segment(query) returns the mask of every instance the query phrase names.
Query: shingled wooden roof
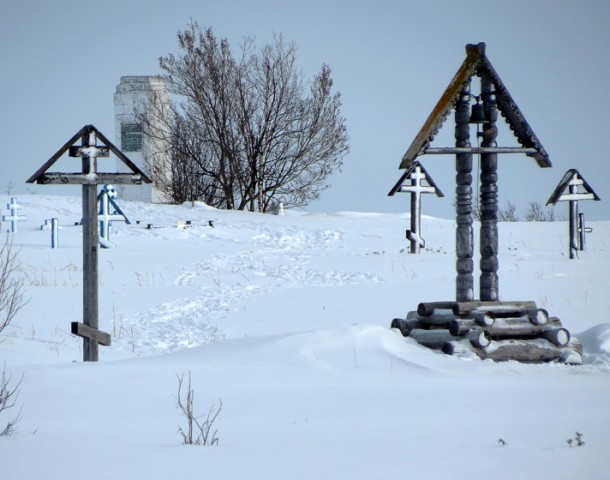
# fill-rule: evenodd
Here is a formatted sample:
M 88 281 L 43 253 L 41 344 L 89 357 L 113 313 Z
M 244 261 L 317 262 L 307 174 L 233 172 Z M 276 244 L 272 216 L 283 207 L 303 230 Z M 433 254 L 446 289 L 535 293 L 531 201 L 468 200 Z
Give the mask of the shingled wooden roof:
M 527 122 L 524 116 L 485 54 L 485 43 L 466 45 L 466 58 L 444 92 L 402 159 L 400 168 L 408 168 L 418 156 L 425 154 L 428 148 L 450 112 L 454 107 L 462 89 L 470 82 L 473 76 L 487 75 L 494 87 L 498 109 L 505 119 L 522 147 L 531 150 L 523 153 L 535 159 L 540 167 L 552 167 L 548 154 Z

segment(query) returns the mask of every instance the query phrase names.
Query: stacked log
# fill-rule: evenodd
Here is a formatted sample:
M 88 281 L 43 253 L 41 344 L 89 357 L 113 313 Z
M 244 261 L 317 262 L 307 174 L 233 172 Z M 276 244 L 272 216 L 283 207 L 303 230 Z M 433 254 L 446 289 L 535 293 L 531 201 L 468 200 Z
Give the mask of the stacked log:
M 582 347 L 576 339 L 572 339 L 557 317 L 549 317 L 547 310 L 538 308 L 534 301 L 494 302 L 473 301 L 469 302 L 440 302 L 420 303 L 415 311 L 409 312 L 405 319 L 394 319 L 390 327 L 399 329 L 403 336 L 412 338 L 421 345 L 438 350 L 450 355 L 475 355 L 480 358 L 501 361 L 513 360 L 526 363 L 536 363 L 553 361 L 572 364 L 582 364 Z

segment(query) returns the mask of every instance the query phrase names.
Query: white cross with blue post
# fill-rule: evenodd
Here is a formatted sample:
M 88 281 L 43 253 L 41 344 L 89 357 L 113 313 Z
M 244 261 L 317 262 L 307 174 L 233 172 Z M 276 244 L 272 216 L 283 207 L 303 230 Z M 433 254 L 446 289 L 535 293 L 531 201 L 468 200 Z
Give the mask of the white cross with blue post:
M 16 198 L 12 197 L 7 205 L 7 209 L 12 213 L 9 215 L 3 215 L 1 220 L 11 223 L 11 232 L 16 234 L 17 230 L 17 222 L 22 221 L 26 221 L 27 217 L 23 215 L 19 215 L 16 211 L 22 207 L 17 203 Z
M 117 196 L 117 191 L 113 185 L 104 185 L 98 196 L 99 208 L 98 219 L 100 227 L 99 232 L 99 244 L 104 248 L 113 248 L 114 246 L 109 239 L 111 221 L 125 221 L 126 225 L 131 223 L 118 205 L 115 200 Z M 111 211 L 110 206 L 114 207 L 112 213 Z

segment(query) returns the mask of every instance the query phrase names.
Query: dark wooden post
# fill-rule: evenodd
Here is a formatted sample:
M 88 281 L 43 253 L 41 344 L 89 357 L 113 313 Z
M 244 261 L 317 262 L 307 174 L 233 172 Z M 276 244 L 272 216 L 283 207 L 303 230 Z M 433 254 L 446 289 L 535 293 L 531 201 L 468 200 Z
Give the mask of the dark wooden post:
M 583 213 L 578 213 L 579 222 L 578 220 L 579 243 L 579 250 L 583 251 L 586 250 L 586 242 L 585 237 L 586 233 L 592 233 L 593 229 L 585 226 L 585 218 Z
M 410 244 L 410 253 L 419 253 L 419 248 L 426 245 L 420 235 L 421 229 L 420 230 L 421 210 L 421 196 L 413 192 L 411 195 L 411 230 L 407 230 L 407 238 Z
M 95 330 L 99 328 L 98 311 L 98 235 L 97 212 L 97 184 L 82 184 L 83 249 L 83 324 Z M 108 157 L 109 153 L 108 148 L 97 147 L 97 136 L 95 130 L 89 130 L 82 138 L 82 146 L 70 148 L 70 157 L 82 157 L 82 175 L 97 175 L 97 157 Z M 98 339 L 84 336 L 83 341 L 83 361 L 98 361 Z
M 456 268 L 457 272 L 456 283 L 456 301 L 472 301 L 474 297 L 473 260 L 473 217 L 472 194 L 472 153 L 456 153 Z M 470 83 L 466 83 L 458 97 L 455 110 L 455 133 L 456 147 L 465 147 L 470 148 Z
M 577 257 L 577 253 L 579 249 L 578 224 L 579 219 L 578 208 L 578 200 L 569 200 L 569 237 L 570 241 L 569 250 L 569 255 L 570 259 L 574 259 Z M 573 184 L 569 185 L 569 193 L 572 195 L 576 195 L 578 191 L 578 186 Z
M 498 282 L 498 260 L 497 256 L 498 246 L 497 212 L 498 208 L 497 199 L 497 152 L 482 152 L 481 157 L 481 169 L 480 178 L 481 182 L 480 199 L 480 219 L 481 223 L 480 240 L 480 300 L 485 301 L 495 301 L 499 299 Z M 481 77 L 481 94 L 485 116 L 485 121 L 483 125 L 482 140 L 481 144 L 482 148 L 491 147 L 496 147 L 497 129 L 496 125 L 497 115 L 497 104 L 493 85 L 488 75 L 484 74 Z

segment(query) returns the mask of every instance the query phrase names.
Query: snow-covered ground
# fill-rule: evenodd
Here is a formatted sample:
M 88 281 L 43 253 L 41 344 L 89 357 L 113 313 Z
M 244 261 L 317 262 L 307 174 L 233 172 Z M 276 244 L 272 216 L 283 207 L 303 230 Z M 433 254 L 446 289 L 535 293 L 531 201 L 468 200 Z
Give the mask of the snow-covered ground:
M 5 479 L 275 479 L 451 479 L 474 478 L 515 479 L 610 479 L 610 247 L 610 222 L 596 222 L 579 259 L 568 260 L 566 223 L 500 223 L 500 297 L 505 300 L 535 300 L 584 343 L 584 365 L 497 363 L 451 357 L 424 348 L 389 328 L 391 320 L 417 308 L 419 302 L 455 299 L 454 221 L 424 217 L 421 231 L 428 247 L 419 255 L 407 254 L 408 215 L 350 213 L 314 214 L 287 212 L 285 216 L 219 211 L 202 205 L 158 206 L 118 201 L 133 224 L 114 223 L 110 235 L 117 248 L 100 250 L 100 329 L 112 334 L 112 347 L 100 347 L 99 363 L 82 363 L 82 339 L 70 335 L 70 321 L 82 321 L 82 246 L 79 198 L 34 195 L 17 197 L 28 220 L 20 223 L 15 238 L 29 302 L 1 335 L 0 360 L 15 382 L 23 375 L 18 404 L 24 407 L 16 435 L 0 438 L 0 478 Z M 219 446 L 182 446 L 177 427 L 187 425 L 176 405 L 179 375 L 192 376 L 195 414 L 202 415 L 223 402 L 217 421 Z M 60 218 L 60 248 L 50 249 L 51 233 L 39 227 L 50 217 Z M 582 432 L 585 446 L 569 446 L 567 440 Z M 0 414 L 0 428 L 4 427 L 15 409 Z M 191 228 L 176 228 L 177 222 L 189 220 Z M 3 208 L 9 198 L 0 196 Z

